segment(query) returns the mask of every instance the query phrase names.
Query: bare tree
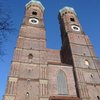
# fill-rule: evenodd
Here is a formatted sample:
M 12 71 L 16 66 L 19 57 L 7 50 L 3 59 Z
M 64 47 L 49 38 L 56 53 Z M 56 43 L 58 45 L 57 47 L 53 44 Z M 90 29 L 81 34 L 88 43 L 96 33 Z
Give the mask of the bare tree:
M 0 3 L 0 55 L 1 57 L 4 53 L 2 49 L 2 44 L 6 41 L 9 34 L 12 33 L 13 29 L 14 31 L 12 19 L 11 18 L 9 12 L 6 12 L 8 11 L 4 9 L 2 5 L 2 3 Z

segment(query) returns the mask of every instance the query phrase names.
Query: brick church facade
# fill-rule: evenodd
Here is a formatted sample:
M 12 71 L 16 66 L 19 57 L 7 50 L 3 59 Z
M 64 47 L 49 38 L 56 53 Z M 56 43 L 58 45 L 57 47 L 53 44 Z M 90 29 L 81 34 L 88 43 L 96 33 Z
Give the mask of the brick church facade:
M 62 44 L 61 50 L 55 50 L 46 48 L 46 34 L 44 22 L 43 18 L 44 12 L 44 8 L 40 1 L 35 0 L 31 0 L 30 2 L 26 4 L 26 10 L 24 19 L 20 29 L 20 31 L 15 50 L 11 66 L 10 74 L 9 74 L 7 86 L 5 94 L 3 97 L 3 100 L 100 100 L 100 63 L 94 52 L 93 47 L 88 37 L 83 31 L 76 14 L 73 8 L 69 7 L 65 7 L 59 11 L 59 15 L 58 16 L 60 25 Z

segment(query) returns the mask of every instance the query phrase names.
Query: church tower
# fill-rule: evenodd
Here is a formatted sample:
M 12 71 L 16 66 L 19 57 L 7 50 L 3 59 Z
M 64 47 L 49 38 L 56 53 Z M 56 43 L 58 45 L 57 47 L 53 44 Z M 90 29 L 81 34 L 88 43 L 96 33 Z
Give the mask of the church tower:
M 47 77 L 46 72 L 47 68 L 46 53 L 46 43 L 45 30 L 43 17 L 44 13 L 44 8 L 42 4 L 39 1 L 35 0 L 31 0 L 30 2 L 26 4 L 26 10 L 24 19 L 22 24 L 21 27 L 19 35 L 14 53 L 14 56 L 12 61 L 10 73 L 8 78 L 8 82 L 5 95 L 4 94 L 3 100 L 40 100 L 44 97 L 47 98 Z M 45 96 L 44 94 L 45 91 Z
M 88 37 L 84 32 L 81 26 L 76 13 L 73 8 L 69 7 L 64 7 L 64 8 L 60 10 L 59 17 L 60 26 L 61 32 L 62 44 L 61 55 L 61 59 L 62 63 L 64 63 L 72 65 L 74 70 L 73 71 L 75 79 L 76 89 L 78 97 L 80 97 L 81 100 L 100 100 L 100 64 L 97 57 L 96 56 L 94 52 L 93 46 L 90 41 Z
M 69 7 L 65 7 L 59 11 L 59 20 L 61 32 L 62 45 L 61 50 L 55 50 L 47 48 L 46 47 L 46 33 L 44 23 L 44 8 L 40 1 L 36 0 L 32 0 L 26 4 L 26 9 L 25 14 L 22 25 L 21 26 L 18 38 L 14 52 L 13 60 L 12 60 L 10 72 L 8 79 L 6 91 L 4 97 L 3 95 L 3 100 L 100 100 L 100 63 L 94 52 L 93 47 L 88 37 L 84 32 L 81 26 L 76 13 L 75 12 L 73 8 Z

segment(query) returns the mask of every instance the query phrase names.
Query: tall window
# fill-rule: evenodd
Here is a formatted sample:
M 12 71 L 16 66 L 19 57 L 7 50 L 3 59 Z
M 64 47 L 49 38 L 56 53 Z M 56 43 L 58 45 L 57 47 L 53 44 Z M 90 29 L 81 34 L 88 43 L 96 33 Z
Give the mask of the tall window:
M 67 95 L 68 94 L 67 83 L 66 77 L 65 73 L 61 70 L 58 72 L 57 80 L 58 88 L 58 94 L 61 95 Z

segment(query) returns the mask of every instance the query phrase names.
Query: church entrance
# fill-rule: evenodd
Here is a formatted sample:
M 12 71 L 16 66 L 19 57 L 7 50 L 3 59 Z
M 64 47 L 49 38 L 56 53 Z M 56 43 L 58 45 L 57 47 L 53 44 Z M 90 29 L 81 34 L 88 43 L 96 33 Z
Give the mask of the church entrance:
M 67 96 L 50 96 L 49 100 L 81 100 L 77 97 L 73 97 Z

